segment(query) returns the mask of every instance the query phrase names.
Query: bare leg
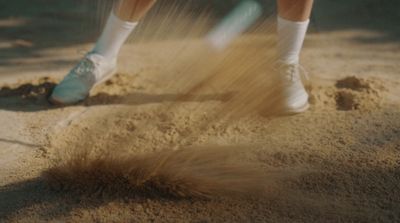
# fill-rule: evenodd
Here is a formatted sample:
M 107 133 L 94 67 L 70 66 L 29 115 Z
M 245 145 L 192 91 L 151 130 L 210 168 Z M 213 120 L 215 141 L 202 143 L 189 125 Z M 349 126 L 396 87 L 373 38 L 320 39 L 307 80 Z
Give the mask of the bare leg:
M 136 22 L 138 21 L 149 11 L 156 1 L 157 0 L 120 0 L 115 4 L 114 8 L 114 12 L 120 19 L 125 21 Z
M 80 62 L 54 90 L 49 100 L 55 104 L 67 105 L 76 103 L 86 98 L 95 84 L 112 76 L 115 72 L 117 65 L 117 57 L 122 46 L 136 26 L 138 22 L 148 11 L 157 0 L 119 0 L 114 6 L 114 11 L 110 15 L 103 31 L 92 51 L 87 54 L 82 62 Z
M 313 0 L 278 0 L 278 13 L 281 18 L 292 21 L 305 21 L 309 19 L 312 9 L 313 4 Z

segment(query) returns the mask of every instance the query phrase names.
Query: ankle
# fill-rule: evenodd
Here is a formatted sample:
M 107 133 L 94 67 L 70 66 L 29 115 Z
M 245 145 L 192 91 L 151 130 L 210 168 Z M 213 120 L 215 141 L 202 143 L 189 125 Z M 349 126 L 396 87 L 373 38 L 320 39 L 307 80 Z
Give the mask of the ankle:
M 95 46 L 92 51 L 102 56 L 107 59 L 112 59 L 117 57 L 119 53 L 121 48 L 137 25 L 137 23 L 135 22 L 124 21 L 120 19 L 113 13 L 111 13 L 108 19 L 105 27 Z

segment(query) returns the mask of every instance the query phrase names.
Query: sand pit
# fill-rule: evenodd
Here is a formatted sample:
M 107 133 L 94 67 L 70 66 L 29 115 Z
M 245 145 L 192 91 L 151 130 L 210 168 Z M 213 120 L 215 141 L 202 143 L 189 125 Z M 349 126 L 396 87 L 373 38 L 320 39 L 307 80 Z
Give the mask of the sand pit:
M 377 220 L 391 222 L 399 220 L 398 166 L 399 160 L 399 101 L 392 95 L 398 91 L 398 83 L 391 81 L 390 72 L 380 78 L 369 76 L 345 76 L 331 80 L 323 78 L 313 80 L 311 110 L 298 116 L 280 117 L 267 117 L 255 114 L 234 119 L 227 122 L 209 115 L 230 104 L 224 92 L 209 93 L 194 92 L 195 97 L 183 97 L 178 91 L 162 90 L 163 81 L 157 82 L 157 72 L 122 73 L 97 88 L 91 97 L 80 105 L 63 108 L 50 107 L 44 100 L 48 89 L 56 80 L 45 78 L 8 85 L 1 88 L 2 99 L 8 102 L 2 109 L 18 113 L 18 117 L 25 118 L 25 131 L 42 143 L 34 152 L 35 158 L 25 157 L 25 164 L 14 167 L 13 171 L 3 175 L 5 180 L 0 192 L 1 219 L 8 222 L 61 221 L 81 222 L 86 221 L 123 221 L 142 222 L 146 221 L 181 222 L 271 222 L 350 221 L 361 222 Z M 240 147 L 239 161 L 256 165 L 266 177 L 266 191 L 255 197 L 226 197 L 214 196 L 208 199 L 178 199 L 167 196 L 137 192 L 129 195 L 122 193 L 81 194 L 69 191 L 52 190 L 41 174 L 50 167 L 59 150 L 71 148 L 77 149 L 89 147 L 96 151 L 106 150 L 110 152 L 122 151 L 134 156 L 156 153 L 168 149 L 207 144 L 226 147 Z M 311 48 L 307 53 L 320 53 L 315 49 Z M 236 47 L 247 44 L 244 38 Z
M 0 222 L 282 222 L 400 222 L 400 171 L 400 118 L 399 43 L 395 41 L 378 44 L 371 44 L 356 40 L 361 36 L 374 38 L 379 34 L 360 30 L 311 34 L 308 38 L 303 55 L 305 68 L 312 74 L 311 109 L 297 116 L 274 116 L 278 93 L 274 87 L 272 51 L 274 36 L 257 32 L 242 36 L 220 57 L 205 50 L 204 43 L 194 36 L 188 35 L 184 41 L 172 35 L 165 39 L 145 37 L 125 47 L 120 59 L 120 72 L 110 80 L 97 87 L 87 100 L 74 106 L 55 107 L 48 104 L 46 96 L 79 56 L 75 51 L 90 45 L 53 48 L 40 51 L 42 57 L 12 63 L 1 71 L 7 71 L 8 78 L 0 83 L 0 165 Z M 203 28 L 207 26 L 207 21 L 197 21 L 196 26 Z M 194 29 L 195 33 L 201 33 L 202 29 Z

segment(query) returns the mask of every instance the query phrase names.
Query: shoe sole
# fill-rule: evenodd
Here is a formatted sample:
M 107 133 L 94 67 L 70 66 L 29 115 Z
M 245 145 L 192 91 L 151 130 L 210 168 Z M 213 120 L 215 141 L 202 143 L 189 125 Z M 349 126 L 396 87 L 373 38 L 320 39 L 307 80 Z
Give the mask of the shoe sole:
M 52 96 L 51 96 L 47 99 L 50 104 L 57 106 L 61 106 L 74 105 L 79 103 L 85 100 L 89 95 L 88 95 L 85 97 L 86 98 L 79 101 L 71 103 L 66 103 L 61 100 L 58 99 Z M 95 83 L 90 91 L 94 89 L 97 86 L 103 83 L 108 80 L 117 73 L 117 69 L 113 69 L 112 71 L 105 75 L 102 79 Z
M 294 115 L 298 114 L 303 113 L 309 109 L 310 105 L 308 102 L 307 103 L 300 107 L 295 109 L 291 109 L 285 110 L 283 111 L 283 115 Z

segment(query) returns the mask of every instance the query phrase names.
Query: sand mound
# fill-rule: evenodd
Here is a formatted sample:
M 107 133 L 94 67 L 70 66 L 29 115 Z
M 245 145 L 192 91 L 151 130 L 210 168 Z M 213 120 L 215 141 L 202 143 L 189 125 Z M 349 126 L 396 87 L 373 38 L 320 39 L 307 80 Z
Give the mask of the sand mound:
M 338 90 L 335 98 L 338 110 L 367 110 L 379 108 L 382 103 L 382 94 L 385 90 L 380 84 L 378 80 L 367 79 L 363 79 L 359 78 L 352 76 L 354 77 L 348 77 L 337 81 L 335 86 Z
M 341 111 L 359 110 L 364 111 L 377 110 L 384 102 L 384 94 L 386 90 L 380 80 L 369 78 L 360 78 L 353 76 L 352 76 L 337 80 L 334 86 L 316 86 L 312 92 L 311 103 L 320 108 L 325 109 L 335 109 Z
M 354 76 L 351 77 L 347 77 L 343 79 L 337 81 L 335 86 L 340 89 L 349 89 L 357 91 L 361 91 L 365 89 L 371 89 L 370 83 L 372 82 L 364 79 L 360 79 Z

